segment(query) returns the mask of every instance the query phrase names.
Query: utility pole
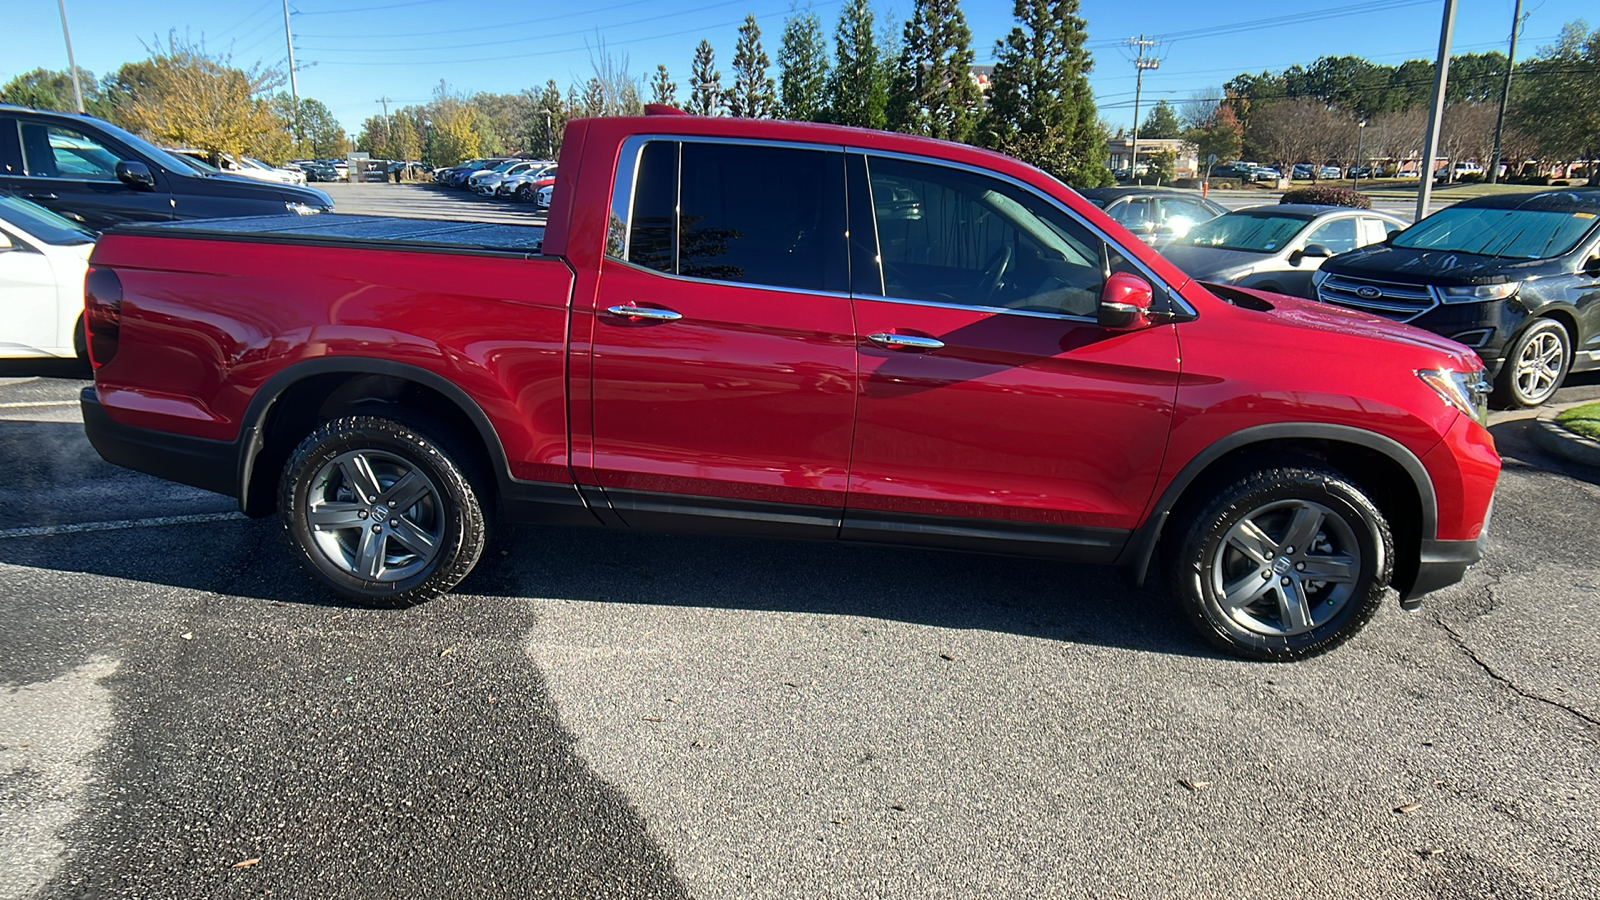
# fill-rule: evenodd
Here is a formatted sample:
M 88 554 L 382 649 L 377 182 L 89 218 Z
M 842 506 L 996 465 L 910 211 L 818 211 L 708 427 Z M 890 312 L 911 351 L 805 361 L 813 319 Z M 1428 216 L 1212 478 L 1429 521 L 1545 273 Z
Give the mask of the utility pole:
M 1430 114 L 1426 131 L 1423 165 L 1414 219 L 1419 221 L 1426 217 L 1432 191 L 1439 133 L 1445 101 L 1445 89 L 1447 84 L 1456 0 L 1445 0 L 1436 70 L 1436 76 L 1430 104 Z
M 85 113 L 85 109 L 78 70 L 75 64 L 74 57 L 63 0 L 58 0 L 58 4 L 68 56 L 70 73 L 73 85 L 77 112 L 81 114 Z
M 293 113 L 296 136 L 303 137 L 300 122 L 300 112 L 295 65 L 293 53 L 292 36 L 288 0 L 283 0 L 283 11 L 287 51 L 288 66 L 293 104 Z
M 1505 76 L 1495 126 L 1492 161 L 1489 173 L 1489 184 L 1497 183 L 1502 151 L 1503 124 L 1509 96 L 1514 65 L 1517 41 L 1521 23 L 1522 0 L 1516 0 Z M 1508 177 L 1510 172 L 1508 165 Z
M 1157 46 L 1158 42 L 1146 39 L 1141 33 L 1138 38 L 1129 38 L 1126 44 L 1136 48 L 1137 56 L 1134 61 L 1136 69 L 1136 88 L 1131 148 L 1130 179 L 1138 180 L 1137 165 L 1139 112 L 1142 89 L 1142 74 L 1147 69 L 1153 70 L 1159 67 L 1159 58 L 1145 56 L 1145 49 Z
M 390 122 L 387 111 L 387 104 L 391 99 L 384 95 L 373 102 L 378 102 L 382 104 L 383 112 L 384 141 L 387 146 L 390 138 Z

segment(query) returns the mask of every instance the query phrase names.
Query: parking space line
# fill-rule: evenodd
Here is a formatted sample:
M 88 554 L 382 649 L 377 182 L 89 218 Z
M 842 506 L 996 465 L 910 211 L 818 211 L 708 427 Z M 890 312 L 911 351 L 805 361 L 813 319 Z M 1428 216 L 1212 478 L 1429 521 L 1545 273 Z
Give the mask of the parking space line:
M 244 521 L 247 517 L 236 511 L 207 513 L 134 519 L 23 527 L 0 530 L 0 539 L 49 536 L 185 524 L 195 524 L 237 520 Z
M 42 401 L 20 402 L 0 403 L 0 409 L 12 409 L 54 407 L 76 406 L 80 405 L 80 400 L 69 400 L 65 401 Z

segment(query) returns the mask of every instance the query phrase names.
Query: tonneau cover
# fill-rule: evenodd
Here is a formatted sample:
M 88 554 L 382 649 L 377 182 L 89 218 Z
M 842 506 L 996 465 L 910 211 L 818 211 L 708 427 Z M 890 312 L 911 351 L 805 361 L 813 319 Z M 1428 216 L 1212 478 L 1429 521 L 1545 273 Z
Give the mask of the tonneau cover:
M 396 249 L 440 250 L 540 254 L 545 226 L 321 213 L 312 216 L 288 215 L 181 221 L 168 223 L 144 223 L 116 226 L 108 234 L 152 234 L 280 243 L 346 245 L 367 247 L 390 246 Z

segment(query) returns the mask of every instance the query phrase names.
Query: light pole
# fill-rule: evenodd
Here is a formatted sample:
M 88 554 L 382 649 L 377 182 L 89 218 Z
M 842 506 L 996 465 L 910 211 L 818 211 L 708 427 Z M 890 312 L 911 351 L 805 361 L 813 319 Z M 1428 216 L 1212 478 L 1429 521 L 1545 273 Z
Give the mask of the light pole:
M 1364 130 L 1367 125 L 1367 121 L 1363 119 L 1358 122 L 1358 143 L 1355 161 L 1355 183 L 1359 188 L 1360 170 L 1363 164 L 1363 152 L 1362 148 L 1364 135 Z
M 58 4 L 68 56 L 70 73 L 74 89 L 76 111 L 81 114 L 85 113 L 85 108 L 78 71 L 75 63 L 64 4 L 64 0 L 58 0 Z

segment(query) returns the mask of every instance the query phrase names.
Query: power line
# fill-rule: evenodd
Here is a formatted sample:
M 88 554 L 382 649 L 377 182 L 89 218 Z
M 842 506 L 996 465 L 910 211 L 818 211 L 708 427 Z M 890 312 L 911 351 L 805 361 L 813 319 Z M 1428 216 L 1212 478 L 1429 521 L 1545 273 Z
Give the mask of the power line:
M 529 25 L 540 25 L 550 22 L 581 16 L 598 14 L 648 3 L 656 3 L 660 0 L 628 0 L 628 2 L 602 7 L 514 22 L 497 22 L 493 24 L 463 28 L 380 35 L 385 38 L 430 37 L 484 31 L 497 31 Z M 302 37 L 310 39 L 347 39 L 347 34 L 328 35 L 302 32 Z
M 302 16 L 342 15 L 364 12 L 383 11 L 449 2 L 454 2 L 454 0 L 413 0 L 413 2 L 395 3 L 374 6 L 317 11 L 303 11 L 296 9 L 295 14 Z

